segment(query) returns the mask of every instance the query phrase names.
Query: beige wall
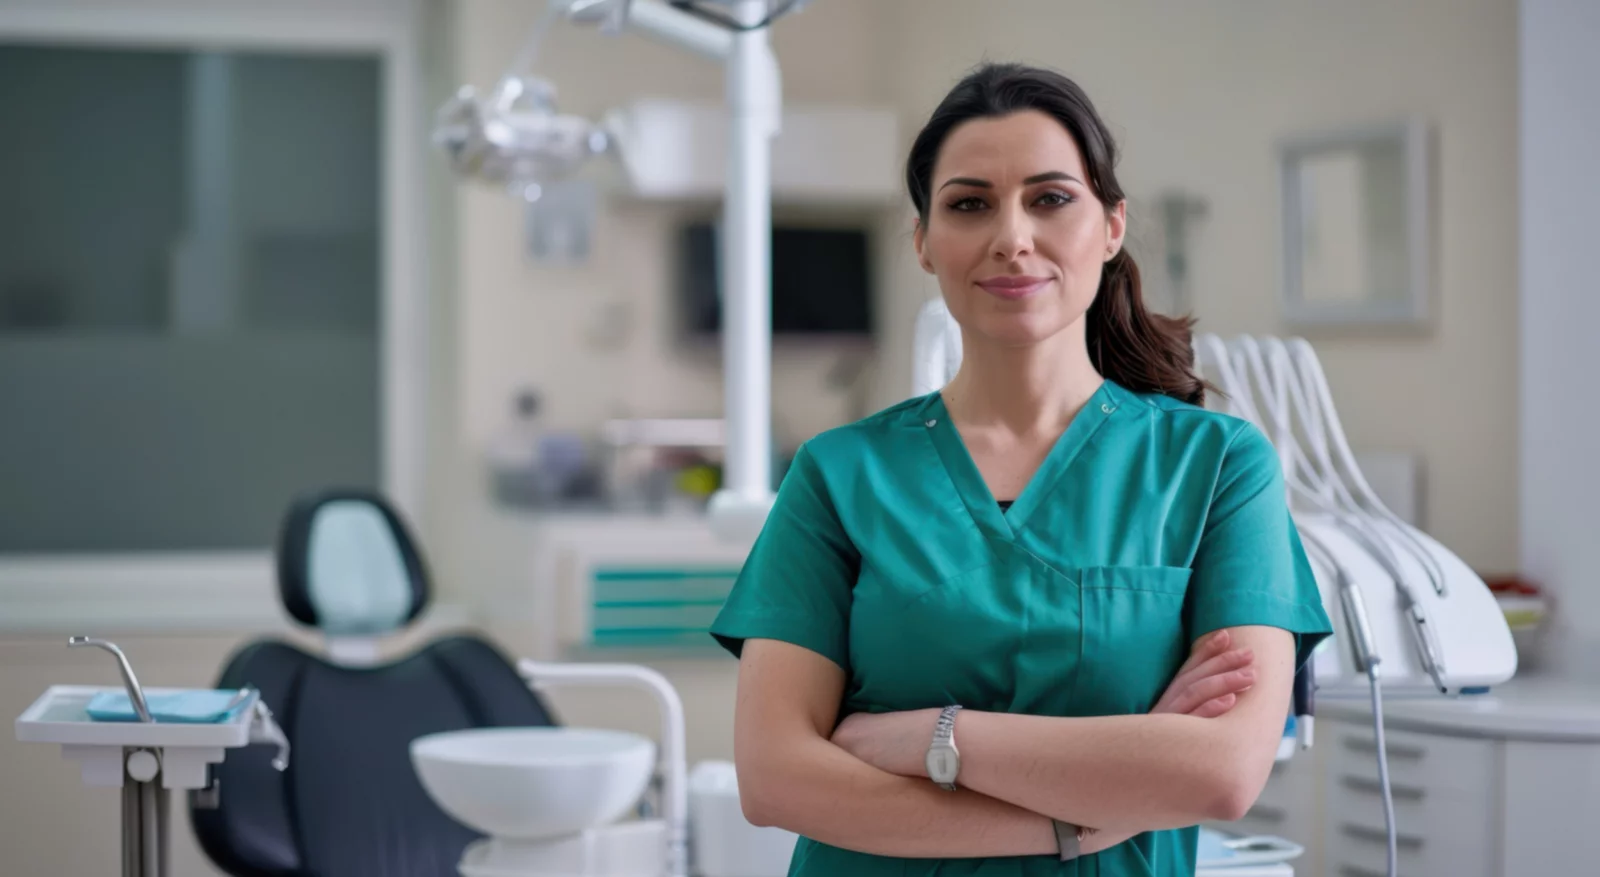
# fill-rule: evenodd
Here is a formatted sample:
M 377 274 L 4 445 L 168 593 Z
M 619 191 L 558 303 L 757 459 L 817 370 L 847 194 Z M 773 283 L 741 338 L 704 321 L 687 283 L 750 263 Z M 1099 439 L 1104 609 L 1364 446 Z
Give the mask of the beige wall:
M 1600 321 L 1600 298 L 1592 258 L 1594 224 L 1587 207 L 1600 197 L 1600 174 L 1595 173 L 1589 149 L 1577 146 L 1600 140 L 1600 104 L 1588 96 L 1600 75 L 1600 4 L 1544 0 L 1526 0 L 1521 4 L 1519 77 L 1522 256 L 1519 290 L 1521 339 L 1520 473 L 1521 554 L 1525 573 L 1544 584 L 1561 610 L 1543 643 L 1554 671 L 1593 681 L 1600 666 L 1600 590 L 1594 583 L 1600 548 L 1594 536 L 1595 499 L 1600 493 L 1600 465 L 1595 452 L 1600 413 L 1589 401 L 1594 393 L 1589 363 L 1594 325 Z

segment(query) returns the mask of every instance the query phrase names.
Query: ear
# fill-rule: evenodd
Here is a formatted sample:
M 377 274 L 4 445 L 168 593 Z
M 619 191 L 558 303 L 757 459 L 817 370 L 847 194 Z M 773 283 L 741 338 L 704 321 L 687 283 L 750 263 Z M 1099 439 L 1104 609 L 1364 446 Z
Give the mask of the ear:
M 1126 201 L 1119 201 L 1116 206 L 1107 212 L 1108 226 L 1108 238 L 1105 259 L 1108 260 L 1116 255 L 1123 247 L 1126 230 Z
M 914 223 L 913 244 L 920 265 L 927 274 L 934 274 L 934 269 L 926 253 L 925 229 L 920 218 L 915 218 Z

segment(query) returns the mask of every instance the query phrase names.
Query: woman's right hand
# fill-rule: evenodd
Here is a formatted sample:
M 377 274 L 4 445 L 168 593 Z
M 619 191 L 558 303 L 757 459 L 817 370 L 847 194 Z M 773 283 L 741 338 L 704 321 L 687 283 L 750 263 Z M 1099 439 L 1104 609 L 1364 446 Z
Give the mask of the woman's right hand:
M 1231 639 L 1226 629 L 1210 633 L 1195 643 L 1190 655 L 1151 712 L 1190 715 L 1203 718 L 1213 718 L 1227 713 L 1237 703 L 1237 695 L 1247 690 L 1254 684 L 1253 653 L 1248 649 L 1230 650 Z

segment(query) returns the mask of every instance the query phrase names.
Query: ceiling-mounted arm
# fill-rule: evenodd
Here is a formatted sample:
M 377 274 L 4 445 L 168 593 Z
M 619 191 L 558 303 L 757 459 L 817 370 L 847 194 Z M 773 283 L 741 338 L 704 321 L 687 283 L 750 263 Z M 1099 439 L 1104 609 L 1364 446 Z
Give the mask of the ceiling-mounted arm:
M 714 61 L 724 61 L 731 55 L 734 35 L 729 30 L 659 0 L 550 0 L 557 14 L 576 24 L 599 24 L 603 33 L 618 33 L 627 30 L 700 55 Z

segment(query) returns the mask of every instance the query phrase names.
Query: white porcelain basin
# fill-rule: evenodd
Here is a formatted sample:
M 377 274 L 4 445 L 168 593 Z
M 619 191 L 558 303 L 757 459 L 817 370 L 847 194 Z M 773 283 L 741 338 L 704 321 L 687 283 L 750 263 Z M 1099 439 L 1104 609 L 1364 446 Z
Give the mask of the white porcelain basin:
M 411 743 L 411 759 L 426 792 L 447 813 L 468 827 L 498 838 L 532 840 L 556 837 L 616 821 L 638 802 L 648 784 L 656 758 L 655 742 L 637 734 L 601 729 L 533 727 L 462 730 L 424 736 Z

